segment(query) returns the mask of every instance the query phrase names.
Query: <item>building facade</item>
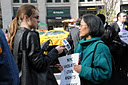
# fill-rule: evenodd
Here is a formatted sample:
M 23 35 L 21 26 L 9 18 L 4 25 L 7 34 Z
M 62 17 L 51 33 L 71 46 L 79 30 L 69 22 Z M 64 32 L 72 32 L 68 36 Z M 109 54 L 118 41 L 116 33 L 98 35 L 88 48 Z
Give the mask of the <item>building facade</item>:
M 36 6 L 39 10 L 39 16 L 40 21 L 47 24 L 47 26 L 45 25 L 40 27 L 39 29 L 51 29 L 55 27 L 59 27 L 66 26 L 68 25 L 61 22 L 61 21 L 65 19 L 75 18 L 79 18 L 80 17 L 84 14 L 90 13 L 97 14 L 97 12 L 98 10 L 103 8 L 104 6 L 105 5 L 103 0 L 1 0 L 2 21 L 3 27 L 4 29 L 8 29 L 8 27 L 11 21 L 12 21 L 12 17 L 15 17 L 17 10 L 21 5 L 26 4 L 32 4 Z M 121 10 L 119 9 L 123 10 L 127 9 L 128 11 L 128 5 L 127 7 L 128 1 L 126 0 L 120 0 L 116 7 L 116 13 L 117 13 Z

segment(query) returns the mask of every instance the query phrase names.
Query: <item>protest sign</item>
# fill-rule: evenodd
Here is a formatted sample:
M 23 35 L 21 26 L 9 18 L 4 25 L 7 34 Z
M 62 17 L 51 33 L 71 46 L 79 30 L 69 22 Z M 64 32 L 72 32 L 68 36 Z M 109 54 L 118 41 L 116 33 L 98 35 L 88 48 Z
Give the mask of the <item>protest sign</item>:
M 80 85 L 80 82 L 79 73 L 78 73 L 75 71 L 73 69 L 74 64 L 78 64 L 79 54 L 80 53 L 74 53 L 76 54 L 69 55 L 62 57 L 59 58 L 59 63 L 60 61 L 61 66 L 63 66 L 63 71 L 61 71 L 61 80 L 60 85 Z
M 120 38 L 124 43 L 128 44 L 128 31 L 125 30 L 121 30 L 119 33 Z

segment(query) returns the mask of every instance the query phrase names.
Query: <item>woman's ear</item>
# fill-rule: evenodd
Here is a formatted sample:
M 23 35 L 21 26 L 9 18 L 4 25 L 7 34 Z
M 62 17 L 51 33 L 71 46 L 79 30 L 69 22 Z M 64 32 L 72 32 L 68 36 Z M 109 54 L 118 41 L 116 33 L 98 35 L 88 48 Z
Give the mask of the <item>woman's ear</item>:
M 24 20 L 26 21 L 30 20 L 29 19 L 27 15 L 24 15 Z

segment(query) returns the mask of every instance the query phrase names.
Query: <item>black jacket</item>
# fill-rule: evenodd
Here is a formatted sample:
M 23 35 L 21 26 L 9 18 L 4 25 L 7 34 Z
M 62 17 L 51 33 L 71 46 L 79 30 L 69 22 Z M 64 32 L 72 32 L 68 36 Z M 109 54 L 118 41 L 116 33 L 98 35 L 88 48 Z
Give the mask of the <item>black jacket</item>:
M 46 71 L 47 69 L 48 71 L 47 75 L 48 74 L 46 77 L 47 84 L 45 85 L 57 85 L 57 83 L 53 74 L 49 66 L 54 60 L 55 59 L 58 57 L 58 51 L 56 49 L 52 49 L 47 55 L 43 55 L 43 51 L 41 49 L 40 45 L 39 34 L 37 32 L 33 31 L 31 31 L 29 30 L 30 31 L 27 35 L 27 40 L 26 47 L 27 51 L 28 61 L 30 65 L 30 68 L 34 71 L 38 73 L 42 73 Z M 23 28 L 19 28 L 19 29 L 16 34 L 14 40 L 14 46 L 13 44 L 14 49 L 13 50 L 14 58 L 18 66 L 19 72 L 23 71 L 22 70 L 21 68 L 22 64 L 22 55 L 23 55 L 22 53 L 21 40 L 24 32 L 27 31 L 29 29 Z M 36 74 L 35 76 L 31 76 L 36 79 L 32 79 L 35 80 L 33 84 L 34 85 L 40 85 L 40 81 L 39 80 Z M 43 85 L 43 83 L 41 84 L 42 85 Z M 21 75 L 22 77 L 22 74 Z
M 121 41 L 119 37 L 118 33 L 120 30 L 116 27 L 119 25 L 115 25 L 115 22 L 113 26 L 113 23 L 111 26 L 107 24 L 105 26 L 105 30 L 103 36 L 101 38 L 104 42 L 109 48 L 115 62 L 115 69 L 116 67 L 119 71 L 120 67 L 120 58 L 122 53 L 120 52 L 123 50 L 120 49 L 122 45 Z
M 128 64 L 127 62 L 128 58 L 127 55 L 128 57 L 128 45 L 127 45 L 121 41 L 119 35 L 118 34 L 120 31 L 120 29 L 117 23 L 117 22 L 113 23 L 110 25 L 113 29 L 114 27 L 115 32 L 115 36 L 113 40 L 113 44 L 111 44 L 110 49 L 112 55 L 115 61 L 115 66 L 118 68 L 116 69 L 122 68 L 126 68 Z M 125 31 L 126 29 L 128 32 L 128 28 L 127 25 L 128 27 L 127 23 L 124 23 L 125 27 Z
M 101 38 L 108 47 L 111 43 L 112 45 L 112 42 L 114 39 L 116 35 L 115 29 L 113 28 L 109 25 L 107 24 L 109 23 L 105 23 L 105 28 L 104 33 Z

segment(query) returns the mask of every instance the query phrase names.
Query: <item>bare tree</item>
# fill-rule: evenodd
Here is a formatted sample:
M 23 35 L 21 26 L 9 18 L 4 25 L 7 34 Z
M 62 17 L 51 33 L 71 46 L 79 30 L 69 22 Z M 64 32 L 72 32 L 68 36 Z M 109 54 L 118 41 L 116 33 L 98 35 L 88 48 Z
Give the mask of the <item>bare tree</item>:
M 102 13 L 106 16 L 106 20 L 107 22 L 111 22 L 116 13 L 115 12 L 115 8 L 117 4 L 120 0 L 103 0 L 103 4 L 104 4 L 103 8 L 99 11 L 100 14 L 102 9 Z

